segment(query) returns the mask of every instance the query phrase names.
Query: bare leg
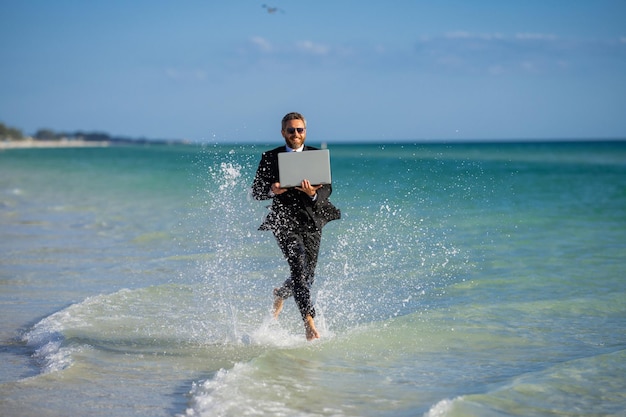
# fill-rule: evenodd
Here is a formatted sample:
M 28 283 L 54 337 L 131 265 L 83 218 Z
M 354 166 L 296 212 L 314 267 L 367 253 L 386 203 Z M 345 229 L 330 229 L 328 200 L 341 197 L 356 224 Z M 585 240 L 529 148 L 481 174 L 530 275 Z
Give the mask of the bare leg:
M 313 318 L 310 314 L 305 317 L 305 324 L 304 322 L 306 337 L 307 341 L 310 341 L 314 339 L 320 338 L 320 336 L 315 326 Z
M 278 290 L 278 288 L 277 287 L 274 291 L 273 313 L 274 320 L 275 319 L 277 319 L 279 315 L 283 308 L 283 298 L 281 297 L 277 294 Z

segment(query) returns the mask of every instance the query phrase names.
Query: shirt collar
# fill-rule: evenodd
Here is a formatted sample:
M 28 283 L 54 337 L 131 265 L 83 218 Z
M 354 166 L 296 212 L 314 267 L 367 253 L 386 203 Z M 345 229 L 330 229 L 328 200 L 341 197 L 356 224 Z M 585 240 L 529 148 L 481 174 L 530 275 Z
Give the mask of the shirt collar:
M 296 149 L 293 149 L 286 145 L 286 151 L 289 152 L 302 152 L 304 148 L 304 145 Z

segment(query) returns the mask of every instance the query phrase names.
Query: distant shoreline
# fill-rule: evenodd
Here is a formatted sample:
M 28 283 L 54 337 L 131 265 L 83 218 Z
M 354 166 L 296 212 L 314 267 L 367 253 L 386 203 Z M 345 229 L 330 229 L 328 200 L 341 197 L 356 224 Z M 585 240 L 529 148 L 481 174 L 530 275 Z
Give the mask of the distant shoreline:
M 163 140 L 146 140 L 120 139 L 114 138 L 110 140 L 95 140 L 73 139 L 63 138 L 59 139 L 43 140 L 30 138 L 19 140 L 0 140 L 0 150 L 42 148 L 100 148 L 112 146 L 145 145 L 188 145 L 192 144 L 191 142 L 174 140 L 167 141 Z
M 71 148 L 78 147 L 76 148 L 89 147 L 107 147 L 111 145 L 111 141 L 88 141 L 76 139 L 76 140 L 63 139 L 57 140 L 47 140 L 26 139 L 22 140 L 0 141 L 0 150 L 15 149 L 46 148 Z

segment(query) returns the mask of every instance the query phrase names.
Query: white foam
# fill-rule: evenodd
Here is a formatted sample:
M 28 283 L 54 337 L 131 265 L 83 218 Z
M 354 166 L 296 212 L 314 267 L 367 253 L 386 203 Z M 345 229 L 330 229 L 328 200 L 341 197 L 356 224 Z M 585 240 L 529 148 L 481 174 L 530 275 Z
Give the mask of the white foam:
M 451 412 L 455 401 L 461 399 L 461 396 L 453 400 L 445 399 L 440 401 L 436 404 L 430 408 L 428 412 L 424 414 L 424 417 L 443 417 L 447 416 L 449 412 Z
M 281 397 L 289 395 L 285 387 L 278 384 L 268 387 L 268 382 L 260 380 L 256 377 L 253 365 L 241 363 L 237 363 L 232 369 L 228 370 L 223 369 L 217 372 L 214 378 L 192 385 L 190 405 L 182 416 L 192 417 L 201 417 L 233 415 L 294 415 L 294 410 L 287 407 Z M 273 399 L 258 394 L 271 390 Z
M 104 296 L 88 297 L 83 302 L 72 305 L 41 320 L 33 326 L 33 328 L 22 336 L 22 340 L 30 347 L 34 348 L 33 359 L 38 363 L 41 368 L 42 373 L 48 373 L 66 369 L 71 366 L 73 362 L 72 358 L 75 353 L 83 350 L 85 346 L 64 346 L 65 336 L 64 332 L 69 328 L 88 327 L 90 324 L 85 321 L 84 316 L 80 314 L 79 310 L 96 303 L 101 303 Z M 129 291 L 127 290 L 121 290 L 120 292 Z
M 251 342 L 255 344 L 282 347 L 294 347 L 302 344 L 306 341 L 304 337 L 304 329 L 301 334 L 297 335 L 290 333 L 288 329 L 284 328 L 279 321 L 270 316 L 268 316 L 261 324 L 259 327 L 250 334 Z
M 33 358 L 40 364 L 43 374 L 59 371 L 69 368 L 74 363 L 72 358 L 75 353 L 83 351 L 83 347 L 62 347 L 62 341 L 58 341 L 51 341 L 37 349 L 33 355 Z
M 67 349 L 62 349 L 64 338 L 62 331 L 64 330 L 63 322 L 69 319 L 70 315 L 67 310 L 63 310 L 45 318 L 39 322 L 27 333 L 22 337 L 28 346 L 35 348 L 33 358 L 41 367 L 43 373 L 52 372 L 65 369 L 71 365 L 71 351 Z

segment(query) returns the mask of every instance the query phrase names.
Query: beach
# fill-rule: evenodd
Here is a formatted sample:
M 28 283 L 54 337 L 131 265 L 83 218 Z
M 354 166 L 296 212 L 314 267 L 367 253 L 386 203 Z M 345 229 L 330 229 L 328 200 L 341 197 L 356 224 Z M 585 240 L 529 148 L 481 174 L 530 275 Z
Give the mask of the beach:
M 22 140 L 10 140 L 0 141 L 0 150 L 15 149 L 42 148 L 60 148 L 83 147 L 103 147 L 110 146 L 110 142 L 106 141 L 87 141 L 78 139 L 44 140 L 38 140 L 31 138 L 27 138 Z

